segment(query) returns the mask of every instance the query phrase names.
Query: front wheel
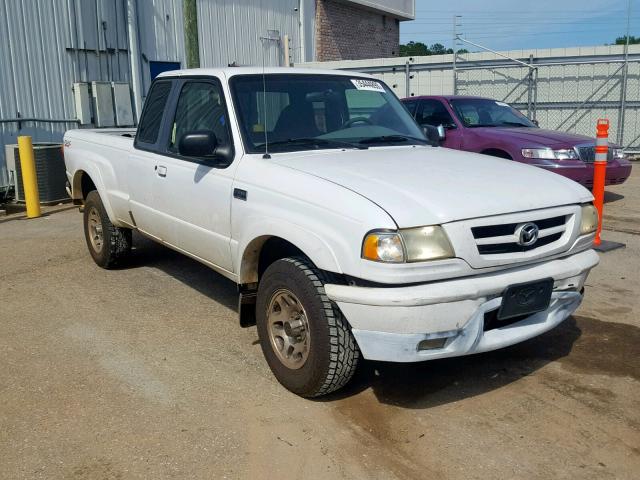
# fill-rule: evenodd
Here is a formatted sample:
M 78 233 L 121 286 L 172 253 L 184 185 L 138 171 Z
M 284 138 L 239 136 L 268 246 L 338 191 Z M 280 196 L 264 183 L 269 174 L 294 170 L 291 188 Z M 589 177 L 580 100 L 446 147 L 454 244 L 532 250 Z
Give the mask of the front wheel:
M 297 257 L 278 260 L 268 267 L 259 284 L 256 307 L 258 332 L 263 353 L 275 377 L 285 388 L 303 397 L 315 397 L 324 395 L 343 387 L 352 377 L 356 369 L 360 354 L 356 343 L 346 321 L 339 310 L 328 298 L 324 290 L 324 275 L 306 259 Z

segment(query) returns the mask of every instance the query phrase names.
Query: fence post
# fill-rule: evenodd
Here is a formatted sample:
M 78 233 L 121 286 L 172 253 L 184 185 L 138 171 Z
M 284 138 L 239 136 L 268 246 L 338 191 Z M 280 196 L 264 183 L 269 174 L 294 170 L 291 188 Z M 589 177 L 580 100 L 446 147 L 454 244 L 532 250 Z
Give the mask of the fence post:
M 596 246 L 601 246 L 601 240 L 600 236 L 602 227 L 603 215 L 604 190 L 605 186 L 608 148 L 608 139 L 609 123 L 608 119 L 599 119 L 597 123 L 597 127 L 595 153 L 593 185 L 594 204 L 598 212 L 599 221 L 594 242 Z
M 41 216 L 40 204 L 34 153 L 31 136 L 18 136 L 19 157 L 20 163 L 23 186 L 26 204 L 27 214 L 27 218 L 36 218 Z
M 406 60 L 405 69 L 405 91 L 406 89 L 405 97 L 410 97 L 410 62 Z
M 529 57 L 529 67 L 527 77 L 527 117 L 531 119 L 532 117 L 532 110 L 533 88 L 533 75 L 534 69 L 532 65 L 533 59 L 532 53 Z

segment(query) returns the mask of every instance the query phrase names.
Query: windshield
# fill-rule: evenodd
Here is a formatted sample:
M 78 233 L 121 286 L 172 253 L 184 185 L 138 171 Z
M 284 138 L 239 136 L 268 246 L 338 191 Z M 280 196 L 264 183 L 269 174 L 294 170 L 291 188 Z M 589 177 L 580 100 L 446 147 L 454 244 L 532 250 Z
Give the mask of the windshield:
M 328 148 L 367 148 L 388 145 L 427 144 L 423 132 L 397 98 L 383 83 L 370 79 L 335 75 L 301 74 L 268 74 L 264 76 L 258 75 L 236 75 L 230 80 L 236 111 L 247 153 L 263 153 L 267 141 L 269 152 L 295 151 Z
M 456 99 L 452 99 L 450 103 L 459 119 L 467 127 L 537 127 L 527 117 L 507 104 L 496 100 L 472 98 L 460 98 Z

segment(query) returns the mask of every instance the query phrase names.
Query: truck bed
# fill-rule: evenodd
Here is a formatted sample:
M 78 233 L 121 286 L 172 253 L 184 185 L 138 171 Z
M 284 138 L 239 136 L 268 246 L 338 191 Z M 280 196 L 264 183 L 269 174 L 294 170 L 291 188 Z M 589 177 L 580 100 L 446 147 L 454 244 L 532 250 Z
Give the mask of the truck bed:
M 77 129 L 68 131 L 65 135 L 65 139 L 71 142 L 78 141 L 87 142 L 94 145 L 105 146 L 119 150 L 131 150 L 136 131 L 136 128 L 114 128 L 106 129 L 103 128 L 99 129 Z

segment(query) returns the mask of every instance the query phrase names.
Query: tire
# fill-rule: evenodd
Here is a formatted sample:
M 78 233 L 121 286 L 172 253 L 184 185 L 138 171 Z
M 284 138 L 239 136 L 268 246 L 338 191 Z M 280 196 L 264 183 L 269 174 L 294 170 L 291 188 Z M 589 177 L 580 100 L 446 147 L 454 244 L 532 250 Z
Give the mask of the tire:
M 108 269 L 113 267 L 129 255 L 131 250 L 132 242 L 132 233 L 130 229 L 116 227 L 111 222 L 107 214 L 100 197 L 97 191 L 91 191 L 88 195 L 85 201 L 83 216 L 85 239 L 90 253 L 96 264 L 103 268 Z
M 263 354 L 277 380 L 286 388 L 296 394 L 307 398 L 325 395 L 335 391 L 347 384 L 355 372 L 360 355 L 356 342 L 346 321 L 337 307 L 327 297 L 324 288 L 328 276 L 315 268 L 306 258 L 294 257 L 278 260 L 267 268 L 259 283 L 256 308 L 258 333 Z M 293 338 L 298 342 L 288 346 L 294 353 L 287 357 L 287 342 Z M 303 316 L 289 315 L 290 311 L 303 311 Z M 281 329 L 279 319 L 289 319 Z M 304 347 L 300 347 L 302 337 L 307 342 Z M 289 340 L 283 340 L 285 334 Z M 287 297 L 290 293 L 295 298 Z M 302 335 L 295 335 L 303 331 Z

